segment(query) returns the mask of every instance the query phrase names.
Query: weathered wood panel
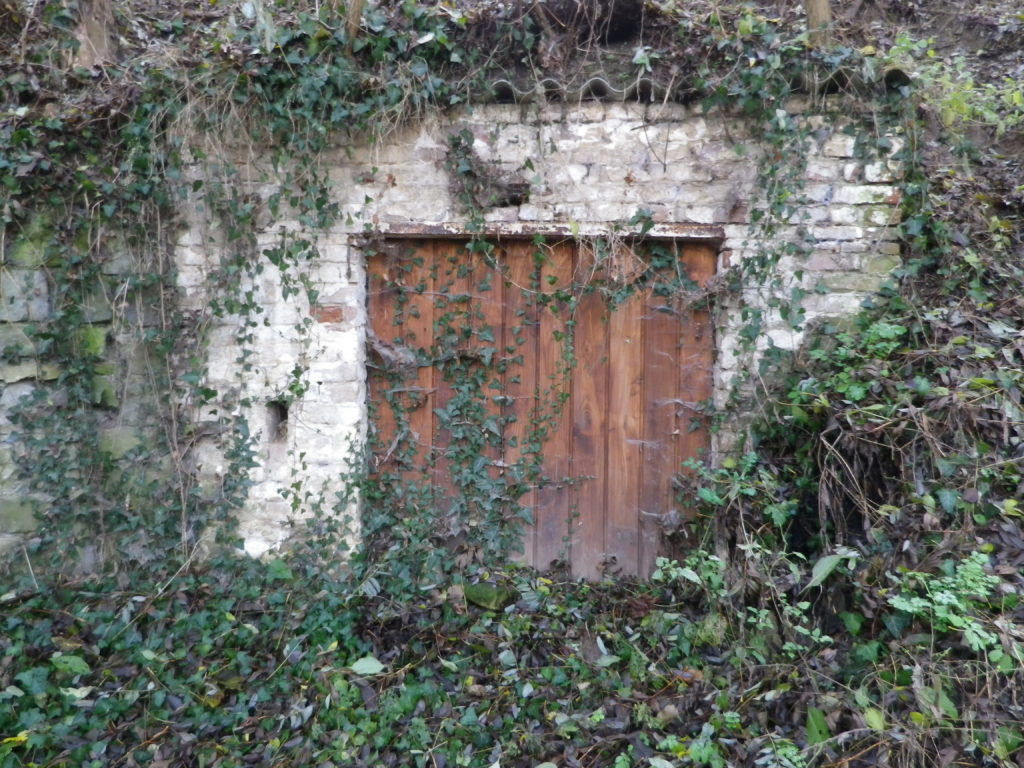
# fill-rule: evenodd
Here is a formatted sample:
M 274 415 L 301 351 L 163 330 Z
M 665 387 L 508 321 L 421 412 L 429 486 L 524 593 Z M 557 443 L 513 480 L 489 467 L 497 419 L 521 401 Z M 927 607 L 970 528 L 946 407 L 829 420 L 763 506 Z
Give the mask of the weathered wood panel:
M 546 440 L 543 446 L 543 478 L 537 493 L 534 528 L 527 535 L 533 539 L 534 565 L 545 570 L 554 562 L 568 558 L 571 509 L 569 478 L 571 474 L 572 438 L 571 409 L 572 379 L 566 380 L 565 372 L 568 362 L 563 354 L 563 342 L 569 332 L 569 310 L 556 296 L 556 292 L 569 290 L 572 284 L 574 249 L 571 243 L 565 242 L 544 248 L 538 255 L 536 286 L 538 293 L 536 300 L 547 302 L 542 306 L 537 306 L 538 354 L 535 384 L 534 418 L 545 422 Z
M 400 460 L 390 447 L 401 442 L 403 419 L 414 449 L 404 451 L 399 468 L 409 477 L 426 472 L 434 488 L 438 515 L 444 515 L 457 503 L 466 480 L 467 463 L 449 458 L 464 452 L 452 413 L 461 375 L 482 375 L 478 417 L 499 425 L 501 446 L 480 446 L 478 471 L 513 483 L 524 492 L 519 502 L 533 517 L 525 535 L 523 559 L 544 569 L 567 556 L 574 576 L 594 578 L 606 571 L 647 575 L 659 550 L 661 516 L 676 506 L 671 481 L 684 459 L 706 451 L 709 437 L 696 404 L 710 397 L 713 342 L 708 312 L 669 305 L 647 287 L 626 298 L 612 311 L 601 292 L 573 290 L 573 281 L 599 272 L 592 251 L 575 248 L 571 242 L 538 245 L 524 241 L 504 242 L 490 253 L 469 253 L 460 242 L 410 241 L 370 261 L 370 328 L 377 339 L 435 363 L 410 367 L 402 384 L 386 383 L 382 375 L 371 375 L 370 393 L 377 407 L 378 465 L 382 470 Z M 679 249 L 680 266 L 700 284 L 714 273 L 714 249 L 693 244 Z M 396 419 L 381 403 L 388 392 L 410 412 Z M 539 447 L 544 459 L 532 474 L 524 468 Z M 573 367 L 568 375 L 565 341 L 571 336 Z M 438 414 L 448 414 L 450 430 Z

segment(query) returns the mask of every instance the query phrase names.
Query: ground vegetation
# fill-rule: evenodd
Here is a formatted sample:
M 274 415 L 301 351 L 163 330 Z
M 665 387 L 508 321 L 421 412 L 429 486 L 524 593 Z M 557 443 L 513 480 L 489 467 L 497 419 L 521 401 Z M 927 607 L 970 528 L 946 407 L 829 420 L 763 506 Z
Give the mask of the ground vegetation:
M 798 5 L 648 2 L 615 13 L 579 3 L 359 4 L 357 9 L 295 3 L 8 2 L 0 6 L 0 200 L 5 268 L 45 268 L 54 310 L 31 328 L 32 357 L 53 372 L 13 416 L 21 477 L 39 500 L 37 535 L 17 553 L 0 606 L 0 765 L 643 766 L 1011 766 L 1022 762 L 1021 514 L 1024 350 L 1020 157 L 1024 119 L 1024 18 L 1011 2 L 959 8 L 924 2 L 836 4 L 829 48 L 810 47 Z M 369 138 L 434 109 L 495 97 L 494 81 L 572 83 L 599 65 L 610 76 L 648 82 L 641 92 L 740 110 L 764 123 L 779 152 L 767 165 L 758 233 L 787 218 L 800 160 L 800 126 L 777 112 L 792 97 L 857 105 L 859 146 L 868 162 L 898 146 L 903 256 L 891 279 L 852 322 L 812 329 L 800 354 L 764 357 L 778 384 L 758 390 L 758 416 L 735 457 L 680 474 L 680 492 L 696 513 L 678 557 L 661 560 L 651 581 L 583 584 L 514 567 L 493 551 L 485 562 L 402 577 L 399 551 L 376 547 L 337 566 L 338 525 L 329 513 L 293 553 L 259 562 L 233 555 L 230 520 L 244 500 L 252 443 L 233 417 L 229 395 L 205 388 L 200 344 L 211 315 L 237 315 L 243 341 L 259 313 L 243 281 L 269 264 L 297 272 L 287 289 L 309 291 L 298 267 L 317 256 L 311 239 L 297 239 L 263 254 L 251 248 L 258 206 L 233 188 L 231 164 L 206 137 L 238 130 L 255 146 L 277 147 L 288 173 L 269 207 L 294 211 L 311 230 L 329 226 L 338 214 L 317 157 L 338 142 Z M 153 443 L 116 451 L 97 437 L 117 407 L 94 299 L 116 253 L 131 253 L 118 329 L 143 344 L 155 410 Z M 219 212 L 226 233 L 220 299 L 197 316 L 175 312 L 168 252 L 176 200 L 188 195 Z M 197 434 L 222 431 L 230 464 L 216 495 L 193 481 L 186 457 Z M 721 284 L 739 291 L 749 279 L 771 286 L 774 268 L 786 253 L 764 252 Z M 213 527 L 222 533 L 218 552 L 198 558 L 197 535 Z M 469 210 L 484 200 L 474 175 L 464 187 Z M 223 405 L 214 424 L 196 418 L 214 400 Z M 6 345 L 7 362 L 31 356 L 21 345 Z M 798 296 L 782 309 L 799 325 Z M 645 228 L 643 211 L 623 227 Z

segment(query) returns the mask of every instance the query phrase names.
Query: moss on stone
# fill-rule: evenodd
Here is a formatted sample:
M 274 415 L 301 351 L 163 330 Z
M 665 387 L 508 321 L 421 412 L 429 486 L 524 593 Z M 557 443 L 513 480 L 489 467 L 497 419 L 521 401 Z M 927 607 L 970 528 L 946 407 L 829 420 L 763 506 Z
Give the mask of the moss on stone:
M 61 369 L 58 365 L 52 364 L 43 364 L 38 366 L 36 378 L 42 381 L 52 381 L 58 379 L 61 373 Z
M 33 216 L 28 222 L 17 239 L 9 254 L 8 259 L 10 263 L 22 267 L 35 267 L 42 266 L 46 261 L 48 248 L 52 231 L 52 227 L 48 216 L 40 213 Z
M 106 326 L 98 326 L 93 325 L 80 328 L 75 331 L 75 339 L 79 353 L 85 356 L 102 356 L 106 348 L 108 329 Z
M 9 360 L 20 357 L 28 357 L 35 354 L 35 346 L 25 329 L 25 326 L 15 325 L 0 325 L 0 356 Z
M 99 438 L 99 447 L 115 459 L 120 459 L 143 444 L 143 439 L 137 431 L 129 427 L 116 427 L 100 431 Z
M 93 403 L 103 408 L 116 409 L 120 404 L 120 399 L 118 396 L 114 377 L 101 375 L 97 375 L 93 377 Z
M 34 531 L 38 524 L 35 512 L 35 505 L 31 502 L 22 497 L 0 496 L 0 532 L 9 533 L 25 533 Z

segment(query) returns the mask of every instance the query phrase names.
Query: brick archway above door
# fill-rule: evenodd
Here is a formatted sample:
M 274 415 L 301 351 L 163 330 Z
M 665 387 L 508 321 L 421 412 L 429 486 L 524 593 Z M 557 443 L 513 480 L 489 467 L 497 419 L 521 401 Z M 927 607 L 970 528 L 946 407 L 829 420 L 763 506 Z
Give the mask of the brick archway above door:
M 371 365 L 370 396 L 374 409 L 377 470 L 398 470 L 430 481 L 436 513 L 442 517 L 457 500 L 469 472 L 499 474 L 534 467 L 523 479 L 519 503 L 531 518 L 524 540 L 525 560 L 541 569 L 567 558 L 574 575 L 593 579 L 608 571 L 649 576 L 660 547 L 660 519 L 677 506 L 672 479 L 686 459 L 703 455 L 709 438 L 699 405 L 711 397 L 714 339 L 708 312 L 658 294 L 645 247 L 671 254 L 671 270 L 700 286 L 714 273 L 715 250 L 710 244 L 666 241 L 619 246 L 600 254 L 572 239 L 552 243 L 502 238 L 492 250 L 468 248 L 465 239 L 404 239 L 392 241 L 369 261 L 370 339 L 378 361 Z M 458 426 L 463 394 L 451 371 L 466 365 L 481 376 L 476 382 L 488 404 L 475 417 L 493 425 L 494 438 L 479 450 L 479 461 L 467 462 Z M 400 418 L 383 405 L 402 399 Z

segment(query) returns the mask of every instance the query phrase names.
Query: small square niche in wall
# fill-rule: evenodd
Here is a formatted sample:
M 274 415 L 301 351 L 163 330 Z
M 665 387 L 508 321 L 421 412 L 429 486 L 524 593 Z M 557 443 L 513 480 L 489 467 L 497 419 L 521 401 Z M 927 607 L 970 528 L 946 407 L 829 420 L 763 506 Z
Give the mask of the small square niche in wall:
M 287 441 L 288 425 L 288 415 L 289 411 L 288 404 L 282 401 L 275 400 L 267 402 L 266 419 L 267 435 L 270 443 L 283 443 Z

